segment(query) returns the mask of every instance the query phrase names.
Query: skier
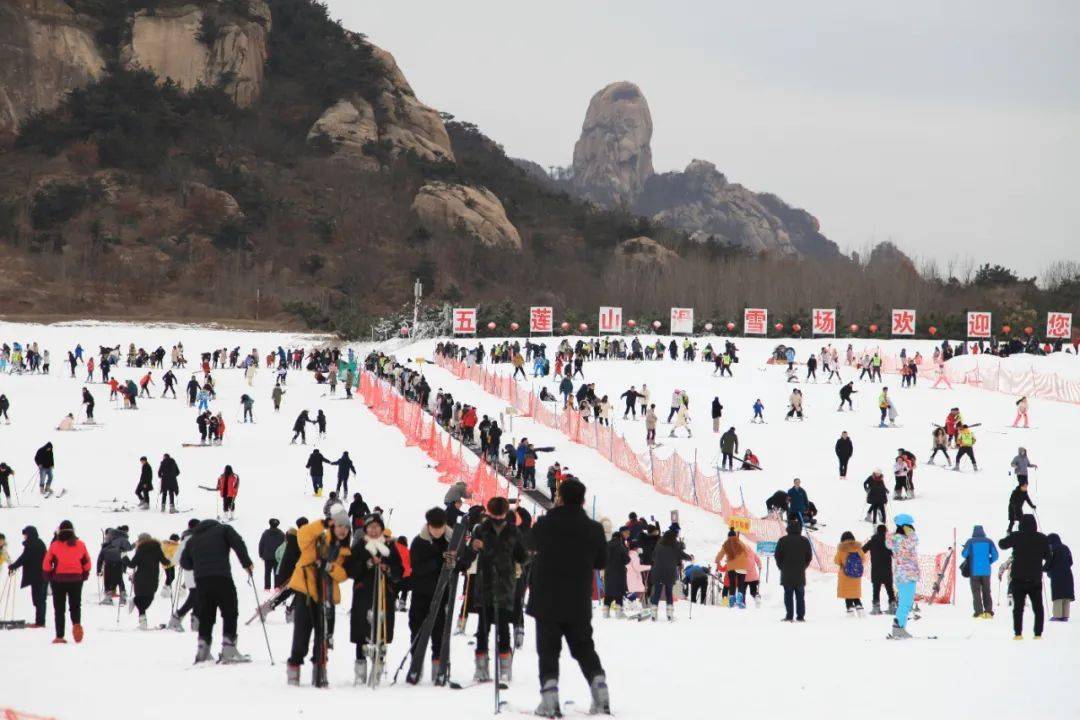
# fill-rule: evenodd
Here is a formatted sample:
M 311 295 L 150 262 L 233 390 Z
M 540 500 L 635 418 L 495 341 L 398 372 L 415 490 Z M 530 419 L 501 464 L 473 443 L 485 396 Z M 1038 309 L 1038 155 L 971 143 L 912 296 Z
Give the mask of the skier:
M 892 402 L 888 395 L 888 387 L 884 387 L 878 398 L 878 405 L 880 412 L 880 418 L 879 427 L 883 428 L 886 427 L 886 420 L 892 408 Z M 894 420 L 891 424 L 895 425 Z
M 46 553 L 46 547 L 39 537 L 35 526 L 27 526 L 22 529 L 23 541 L 23 550 L 19 557 L 9 565 L 8 572 L 9 576 L 22 569 L 20 588 L 30 588 L 31 597 L 35 612 L 34 623 L 29 627 L 36 628 L 44 628 L 46 619 L 46 599 L 48 586 L 43 573 L 43 563 Z
M 337 481 L 336 490 L 341 497 L 345 497 L 348 493 L 349 474 L 357 475 L 356 469 L 347 451 L 343 451 L 342 456 L 336 461 L 328 463 L 337 466 Z
M 171 369 L 164 374 L 162 378 L 164 385 L 163 393 L 161 397 L 164 398 L 171 392 L 175 400 L 176 396 L 175 384 L 177 379 Z
M 370 672 L 380 676 L 386 648 L 393 641 L 394 627 L 393 584 L 399 580 L 403 571 L 401 560 L 392 543 L 387 543 L 384 536 L 385 526 L 380 515 L 374 514 L 366 518 L 362 534 L 355 540 L 345 564 L 347 575 L 354 580 L 351 608 L 350 641 L 356 644 L 356 657 L 354 669 L 354 684 L 359 686 L 367 683 L 369 679 L 368 657 L 371 661 Z M 383 575 L 383 595 L 377 595 L 379 574 Z
M 268 523 L 269 527 L 261 534 L 258 549 L 258 554 L 264 565 L 264 590 L 268 591 L 279 584 L 276 569 L 277 564 L 276 551 L 285 541 L 285 533 L 279 529 L 280 521 L 275 518 L 271 518 Z
M 733 470 L 734 455 L 739 451 L 739 441 L 734 427 L 732 426 L 721 436 L 720 443 L 720 448 L 722 455 L 722 469 Z
M 757 422 L 758 423 L 765 423 L 763 415 L 764 406 L 760 398 L 757 398 L 753 406 L 753 415 L 751 423 Z
M 36 451 L 34 461 L 38 468 L 39 478 L 39 490 L 41 494 L 47 496 L 52 494 L 51 485 L 53 481 L 55 461 L 54 457 L 53 446 L 50 441 Z
M 140 397 L 144 396 L 151 397 L 149 390 L 149 386 L 155 384 L 152 379 L 152 373 L 149 372 L 141 378 L 139 385 L 139 391 L 138 396 Z
M 999 553 L 993 541 L 988 539 L 982 525 L 975 525 L 971 537 L 965 543 L 960 554 L 967 566 L 973 601 L 973 617 L 983 619 L 993 619 L 993 608 L 990 578 L 992 573 L 992 565 L 999 559 Z
M 880 604 L 880 592 L 883 587 L 886 591 L 888 602 L 887 614 L 894 614 L 896 609 L 896 597 L 893 587 L 892 554 L 887 538 L 887 526 L 879 523 L 874 534 L 862 547 L 863 552 L 870 554 L 871 566 L 872 604 L 870 615 L 883 615 Z
M 778 490 L 766 500 L 767 517 L 772 517 L 782 519 L 788 513 L 789 502 L 787 493 L 782 490 Z
M 243 394 L 240 399 L 243 413 L 242 421 L 246 423 L 254 423 L 253 412 L 254 399 L 250 396 L 246 394 Z
M 253 572 L 253 565 L 241 536 L 230 526 L 210 519 L 200 521 L 186 542 L 180 556 L 180 568 L 192 571 L 198 595 L 198 644 L 195 663 L 209 662 L 213 629 L 220 609 L 223 624 L 222 645 L 219 662 L 226 663 L 248 662 L 249 658 L 239 653 L 236 647 L 238 606 L 236 589 L 230 572 L 229 551 L 235 553 L 242 567 L 250 578 Z
M 281 401 L 285 391 L 279 382 L 276 382 L 271 394 L 274 410 L 277 413 L 280 409 Z
M 718 571 L 722 566 L 726 567 L 726 575 L 728 590 L 728 606 L 745 609 L 745 600 L 747 576 L 752 561 L 748 550 L 739 539 L 734 529 L 728 531 L 727 538 L 715 558 L 715 563 Z
M 673 587 L 679 575 L 679 567 L 683 561 L 693 560 L 692 556 L 686 553 L 675 529 L 670 528 L 661 535 L 652 553 L 652 565 L 650 573 L 651 592 L 650 601 L 652 608 L 649 615 L 653 621 L 657 621 L 657 608 L 662 594 L 666 603 L 666 615 L 669 622 L 675 620 L 675 612 L 673 594 Z
M 322 497 L 324 464 L 331 464 L 321 453 L 317 448 L 312 451 L 307 461 L 306 467 L 309 471 L 313 489 L 313 494 L 317 497 Z
M 317 411 L 316 418 L 314 422 L 317 426 L 318 430 L 318 436 L 320 439 L 325 438 L 326 434 L 327 421 L 324 413 L 321 409 Z
M 680 402 L 675 419 L 674 425 L 668 436 L 674 438 L 676 429 L 683 428 L 687 431 L 687 436 L 688 438 L 692 437 L 692 432 L 689 425 L 688 408 L 686 404 Z
M 863 607 L 861 601 L 862 581 L 866 554 L 861 545 L 850 531 L 844 531 L 841 536 L 841 540 L 834 558 L 834 564 L 838 567 L 837 578 L 837 597 L 844 600 L 847 613 L 862 617 Z
M 592 640 L 591 601 L 594 572 L 605 567 L 607 555 L 603 527 L 589 518 L 584 510 L 585 486 L 577 479 L 568 479 L 559 486 L 557 505 L 536 522 L 531 534 L 535 552 L 531 574 L 531 585 L 527 613 L 535 619 L 541 698 L 536 714 L 543 717 L 560 717 L 561 709 L 558 693 L 559 659 L 564 638 L 590 687 L 592 698 L 590 712 L 594 714 L 610 714 L 610 704 L 606 677 Z
M 1026 450 L 1024 447 L 1019 447 L 1017 454 L 1010 463 L 1017 480 L 1018 484 L 1026 484 L 1028 479 L 1029 469 L 1032 468 L 1038 469 L 1038 465 L 1031 462 Z
M 933 450 L 927 464 L 933 464 L 934 459 L 939 451 L 945 455 L 946 463 L 951 466 L 952 461 L 948 453 L 948 436 L 944 427 L 936 426 L 932 434 Z
M 847 431 L 842 431 L 840 438 L 836 441 L 834 450 L 839 462 L 839 475 L 841 480 L 846 479 L 848 464 L 853 454 L 853 445 Z
M 10 402 L 6 395 L 0 392 L 0 418 L 3 418 L 6 424 L 10 424 L 10 418 L 8 414 L 10 406 Z
M 95 422 L 93 414 L 95 404 L 95 400 L 87 388 L 85 386 L 82 390 L 82 404 L 85 408 L 85 423 L 90 424 L 94 424 Z
M 290 444 L 295 444 L 297 438 L 301 438 L 301 444 L 306 444 L 306 425 L 316 423 L 308 417 L 310 416 L 307 409 L 300 412 L 292 427 L 294 434 Z
M 894 574 L 897 586 L 897 606 L 894 617 L 890 638 L 900 640 L 913 638 L 906 630 L 909 613 L 913 605 L 917 583 L 920 577 L 920 570 L 918 560 L 918 540 L 914 527 L 914 520 L 910 514 L 899 514 L 894 519 L 897 529 L 891 541 L 894 563 Z
M 723 407 L 718 398 L 719 397 L 714 397 L 711 407 L 711 412 L 713 428 L 713 433 L 719 433 L 720 423 L 722 415 Z
M 511 636 L 510 629 L 513 619 L 515 575 L 515 564 L 523 566 L 527 557 L 522 537 L 517 528 L 508 521 L 509 503 L 505 497 L 493 497 L 486 503 L 487 517 L 473 529 L 472 538 L 462 559 L 465 564 L 477 563 L 474 597 L 479 616 L 476 638 L 474 680 L 482 683 L 491 679 L 489 665 L 489 647 L 491 626 L 495 626 L 496 650 L 499 654 L 499 676 L 497 682 L 509 683 L 512 673 Z
M 801 479 L 795 478 L 793 482 L 793 487 L 787 491 L 788 503 L 788 520 L 797 519 L 801 525 L 807 525 L 807 520 L 806 513 L 810 504 L 805 489 L 801 487 Z
M 626 543 L 630 532 L 626 526 L 613 533 L 607 545 L 606 559 L 604 570 L 604 596 L 602 606 L 603 617 L 608 618 L 617 605 L 617 618 L 625 618 L 624 602 L 627 591 L 627 566 L 630 562 L 630 553 Z
M 135 494 L 139 501 L 139 508 L 144 510 L 149 509 L 150 503 L 150 494 L 153 489 L 152 480 L 153 474 L 152 469 L 146 457 L 142 456 L 140 459 L 140 478 L 135 489 Z
M 149 629 L 147 624 L 146 611 L 152 603 L 158 588 L 161 567 L 169 567 L 169 561 L 165 556 L 160 543 L 145 532 L 138 536 L 133 557 L 124 559 L 124 566 L 135 569 L 132 581 L 133 603 L 139 614 L 139 629 L 144 631 Z
M 974 471 L 978 471 L 977 463 L 974 452 L 974 445 L 976 440 L 969 426 L 960 423 L 956 439 L 957 453 L 954 471 L 959 471 L 962 458 L 966 456 L 969 457 Z
M 1008 524 L 1007 533 L 1011 534 L 1013 531 L 1013 525 L 1018 523 L 1022 520 L 1023 514 L 1023 507 L 1025 503 L 1030 506 L 1033 510 L 1037 509 L 1028 494 L 1028 483 L 1024 480 L 1011 492 L 1008 504 Z
M 1022 639 L 1023 614 L 1026 600 L 1030 598 L 1034 615 L 1034 637 L 1038 638 L 1042 636 L 1044 616 L 1042 579 L 1044 564 L 1051 560 L 1051 552 L 1047 537 L 1038 531 L 1036 519 L 1033 515 L 1025 514 L 1019 520 L 1019 532 L 1011 533 L 1011 522 L 1009 534 L 998 542 L 999 549 L 1012 549 L 1011 572 L 1009 591 L 1013 599 L 1013 617 L 1014 639 L 1018 640 Z
M 899 501 L 905 499 L 904 494 L 908 487 L 910 469 L 908 463 L 907 458 L 902 455 L 898 455 L 895 459 L 894 464 L 894 492 L 893 499 Z M 911 499 L 914 494 L 909 492 L 907 499 Z
M 816 371 L 818 362 L 816 357 L 812 352 L 808 358 L 806 363 L 807 371 L 805 380 L 809 381 L 811 377 L 816 384 L 817 381 Z
M 1012 427 L 1016 428 L 1022 418 L 1024 423 L 1023 428 L 1029 428 L 1028 411 L 1028 398 L 1023 396 L 1016 401 L 1017 412 Z
M 658 417 L 655 408 L 655 404 L 650 404 L 645 415 L 646 437 L 647 445 L 652 446 L 656 445 L 656 429 L 658 422 Z
M 439 597 L 435 597 L 436 584 L 446 562 L 457 563 L 456 554 L 449 550 L 449 538 L 446 533 L 448 527 L 446 512 L 443 508 L 433 507 L 425 515 L 425 524 L 409 546 L 409 552 L 412 571 L 410 582 L 412 593 L 408 614 L 408 618 L 411 640 L 415 641 L 434 602 L 436 609 L 435 622 L 431 631 L 431 669 L 433 682 L 439 672 L 446 607 L 447 593 L 456 591 L 448 587 Z
M 809 539 L 802 534 L 802 526 L 796 519 L 788 522 L 785 535 L 778 540 L 774 553 L 774 559 L 780 571 L 780 582 L 784 591 L 784 599 L 785 615 L 782 622 L 805 622 L 805 599 L 806 571 L 813 559 L 813 551 Z
M 339 585 L 347 578 L 345 566 L 351 555 L 349 544 L 351 533 L 349 518 L 342 505 L 336 504 L 328 518 L 308 523 L 296 530 L 296 541 L 300 553 L 290 577 L 289 587 L 296 596 L 293 615 L 293 632 L 291 652 L 287 662 L 287 681 L 289 685 L 299 685 L 300 670 L 310 642 L 312 644 L 313 684 L 317 687 L 327 687 L 327 649 L 333 644 L 330 635 L 333 630 L 333 606 L 341 602 Z
M 12 500 L 11 485 L 12 483 L 10 479 L 15 474 L 13 469 L 6 463 L 0 461 L 0 494 L 7 498 L 8 507 L 14 507 Z M 0 502 L 0 507 L 2 507 L 2 502 Z
M 866 492 L 866 501 L 869 506 L 866 518 L 867 522 L 878 522 L 878 517 L 880 513 L 880 522 L 884 523 L 886 519 L 885 506 L 888 500 L 888 491 L 880 468 L 875 468 L 872 474 L 863 482 L 863 487 Z
M 128 526 L 122 525 L 114 529 L 109 527 L 105 532 L 97 563 L 97 573 L 103 580 L 105 595 L 100 604 L 109 605 L 113 604 L 112 598 L 118 594 L 120 604 L 126 602 L 127 594 L 123 578 L 124 554 L 134 549 L 128 538 Z
M 1070 549 L 1062 543 L 1058 534 L 1052 533 L 1047 536 L 1052 558 L 1046 563 L 1045 571 L 1050 579 L 1052 608 L 1050 621 L 1055 622 L 1067 622 L 1070 615 L 1070 604 L 1074 599 L 1074 587 L 1072 571 L 1072 557 Z
M 168 501 L 168 509 L 170 513 L 176 513 L 175 500 L 179 493 L 178 478 L 180 471 L 176 462 L 167 452 L 163 456 L 158 468 L 157 473 L 159 480 L 159 491 L 161 495 L 161 511 L 164 512 L 166 508 L 166 501 Z
M 80 643 L 84 635 L 81 623 L 81 604 L 82 586 L 89 576 L 91 565 L 91 559 L 84 544 L 75 534 L 72 523 L 68 520 L 63 520 L 60 525 L 41 564 L 44 579 L 49 582 L 53 598 L 55 629 L 54 644 L 65 644 L 65 605 L 67 606 L 72 624 L 72 634 L 76 643 Z
M 222 502 L 221 510 L 222 514 L 219 520 L 234 520 L 235 503 L 238 492 L 239 484 L 239 476 L 233 472 L 231 465 L 226 465 L 216 484 L 216 490 L 221 498 Z
M 848 409 L 853 411 L 853 406 L 851 398 L 851 395 L 857 392 L 853 387 L 853 382 L 849 381 L 848 383 L 842 386 L 839 390 L 840 404 L 838 408 L 838 412 L 842 411 L 845 403 L 848 405 Z

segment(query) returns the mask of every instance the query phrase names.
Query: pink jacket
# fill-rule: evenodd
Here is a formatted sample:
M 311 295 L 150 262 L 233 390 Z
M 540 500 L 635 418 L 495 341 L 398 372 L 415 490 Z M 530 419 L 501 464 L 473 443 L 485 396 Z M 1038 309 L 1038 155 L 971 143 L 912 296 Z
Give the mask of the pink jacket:
M 639 560 L 640 550 L 634 549 L 629 552 L 630 560 L 626 569 L 627 577 L 626 583 L 628 593 L 645 593 L 645 587 L 642 578 L 643 569 Z

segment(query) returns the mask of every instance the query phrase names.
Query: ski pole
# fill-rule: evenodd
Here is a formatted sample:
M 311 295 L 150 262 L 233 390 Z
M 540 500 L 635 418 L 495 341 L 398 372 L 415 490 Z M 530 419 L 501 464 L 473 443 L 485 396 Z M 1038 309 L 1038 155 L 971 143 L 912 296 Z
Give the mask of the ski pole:
M 251 574 L 248 575 L 249 584 L 252 589 L 254 598 L 257 606 L 257 610 L 263 630 L 264 636 L 268 651 L 268 656 L 272 666 L 275 664 L 272 654 L 270 643 L 267 632 L 261 603 L 259 602 L 258 592 Z

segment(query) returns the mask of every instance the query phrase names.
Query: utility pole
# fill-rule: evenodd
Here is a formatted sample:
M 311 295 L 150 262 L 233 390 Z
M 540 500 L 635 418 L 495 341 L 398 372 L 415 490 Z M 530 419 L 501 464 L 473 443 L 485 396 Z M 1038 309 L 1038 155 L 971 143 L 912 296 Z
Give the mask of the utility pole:
M 422 284 L 419 278 L 417 278 L 414 285 L 414 309 L 413 318 L 412 335 L 415 339 L 418 329 L 418 321 L 422 295 Z

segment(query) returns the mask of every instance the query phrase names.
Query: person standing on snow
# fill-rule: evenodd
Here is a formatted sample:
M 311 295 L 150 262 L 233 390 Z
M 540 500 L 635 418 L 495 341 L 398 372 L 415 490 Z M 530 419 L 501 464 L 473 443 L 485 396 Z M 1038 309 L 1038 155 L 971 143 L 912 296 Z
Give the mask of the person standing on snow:
M 788 520 L 798 520 L 801 527 L 805 522 L 805 514 L 809 506 L 808 496 L 804 488 L 801 487 L 801 479 L 795 478 L 793 482 L 793 487 L 787 491 L 788 505 Z
M 1013 599 L 1013 617 L 1014 639 L 1021 640 L 1025 602 L 1030 599 L 1034 616 L 1034 635 L 1036 639 L 1042 636 L 1044 618 L 1042 576 L 1044 564 L 1051 560 L 1051 552 L 1048 538 L 1037 530 L 1036 518 L 1032 515 L 1026 514 L 1019 519 L 1019 532 L 1009 534 L 998 542 L 998 547 L 1003 550 L 1012 549 L 1011 572 L 1009 591 Z
M 646 437 L 646 441 L 649 446 L 656 445 L 656 428 L 658 423 L 658 419 L 655 408 L 655 404 L 651 404 L 645 414 Z
M 784 591 L 784 599 L 785 615 L 782 622 L 805 622 L 805 599 L 806 571 L 813 559 L 813 552 L 809 539 L 802 534 L 802 525 L 796 520 L 790 520 L 787 525 L 786 534 L 778 540 L 774 553 L 774 559 L 780 571 L 780 582 Z
M 160 543 L 145 532 L 138 536 L 133 557 L 124 559 L 125 566 L 134 569 L 132 582 L 134 607 L 139 611 L 139 630 L 149 630 L 146 617 L 146 611 L 152 603 L 158 588 L 161 567 L 169 567 L 169 561 L 165 556 Z
M 920 578 L 920 571 L 918 559 L 918 540 L 914 527 L 913 517 L 908 514 L 899 514 L 894 519 L 896 530 L 891 543 L 894 565 L 894 575 L 897 586 L 897 606 L 889 639 L 901 640 L 913 638 L 906 630 L 909 614 L 914 602 L 917 583 Z
M 846 479 L 848 464 L 853 454 L 853 445 L 847 431 L 842 431 L 840 438 L 836 441 L 834 450 L 839 462 L 839 476 L 841 480 Z
M 274 411 L 279 412 L 282 398 L 285 392 L 280 383 L 276 383 L 271 393 L 271 395 Z
M 993 618 L 991 583 L 992 565 L 999 559 L 999 553 L 993 541 L 987 538 L 982 525 L 975 525 L 971 537 L 964 544 L 961 553 L 969 569 L 968 573 L 973 601 L 973 618 L 988 619 Z
M 302 410 L 294 422 L 293 429 L 294 434 L 290 444 L 295 444 L 297 438 L 301 438 L 301 444 L 306 444 L 306 424 L 315 424 L 315 421 L 310 419 L 308 410 Z
M 1017 454 L 1010 463 L 1017 480 L 1018 484 L 1027 484 L 1029 469 L 1032 468 L 1038 469 L 1038 465 L 1031 462 L 1028 456 L 1026 448 L 1019 446 Z
M 51 485 L 53 481 L 55 461 L 54 457 L 53 446 L 51 442 L 47 442 L 45 445 L 38 449 L 34 456 L 34 460 L 39 472 L 39 490 L 41 494 L 46 495 L 51 494 Z
M 1023 428 L 1029 428 L 1028 411 L 1028 398 L 1023 396 L 1016 401 L 1017 412 L 1012 427 L 1016 428 L 1022 418 L 1024 424 Z
M 951 465 L 952 461 L 948 453 L 948 436 L 946 430 L 940 426 L 936 426 L 932 433 L 933 452 L 927 462 L 931 465 L 939 451 L 945 455 L 947 465 Z
M 47 605 L 46 600 L 48 584 L 43 574 L 43 561 L 46 554 L 46 548 L 39 536 L 35 526 L 27 526 L 22 529 L 23 539 L 23 550 L 19 557 L 9 565 L 8 571 L 9 577 L 21 568 L 22 572 L 20 588 L 30 587 L 31 598 L 35 611 L 35 619 L 32 628 L 41 628 L 45 626 Z
M 879 522 L 878 518 L 880 514 L 880 523 L 886 522 L 885 507 L 888 501 L 888 492 L 881 469 L 876 467 L 872 474 L 863 482 L 863 487 L 866 492 L 866 501 L 869 506 L 865 520 L 872 523 Z
M 732 426 L 721 436 L 720 443 L 720 447 L 722 455 L 722 469 L 732 471 L 735 454 L 739 451 L 739 441 L 734 427 Z
M 54 644 L 65 644 L 65 604 L 70 615 L 73 638 L 77 644 L 83 640 L 83 629 L 81 623 L 81 596 L 83 583 L 88 579 L 91 567 L 90 556 L 83 542 L 76 536 L 71 522 L 65 519 L 60 524 L 57 532 L 42 562 L 42 572 L 44 577 L 50 584 L 53 600 L 55 627 L 55 635 Z
M 1007 533 L 1013 533 L 1013 525 L 1021 521 L 1023 514 L 1023 507 L 1025 503 L 1030 506 L 1033 510 L 1038 509 L 1031 500 L 1028 494 L 1028 483 L 1025 481 L 1019 484 L 1012 492 L 1009 499 L 1008 508 L 1008 524 Z
M 960 463 L 963 457 L 969 457 L 974 471 L 978 471 L 977 463 L 974 452 L 974 445 L 976 440 L 969 426 L 961 423 L 956 438 L 956 443 L 957 449 L 956 462 L 953 471 L 960 471 Z
M 848 406 L 848 409 L 853 411 L 853 403 L 852 405 L 851 395 L 857 392 L 853 387 L 853 382 L 849 382 L 842 386 L 839 390 L 840 404 L 837 411 L 842 412 L 845 402 Z
M 837 597 L 844 600 L 847 613 L 862 616 L 863 607 L 861 602 L 862 582 L 866 554 L 861 545 L 850 531 L 844 531 L 842 535 L 834 559 L 834 564 L 838 567 L 837 578 Z
M 880 604 L 880 592 L 883 587 L 886 591 L 888 602 L 888 614 L 894 614 L 896 610 L 896 595 L 893 588 L 892 553 L 887 538 L 887 525 L 881 524 L 876 527 L 875 533 L 862 547 L 863 553 L 869 553 L 871 562 L 872 604 L 871 615 L 883 615 Z
M 162 458 L 157 471 L 157 475 L 159 479 L 159 491 L 161 495 L 161 509 L 164 513 L 167 500 L 169 513 L 176 513 L 175 505 L 176 497 L 179 493 L 178 478 L 180 471 L 176 462 L 167 452 Z
M 347 451 L 343 451 L 341 457 L 336 461 L 330 462 L 329 464 L 337 466 L 337 480 L 336 491 L 342 498 L 348 495 L 348 485 L 350 472 L 354 476 L 358 475 L 356 469 Z
M 279 529 L 280 521 L 275 518 L 270 518 L 268 528 L 261 534 L 257 552 L 264 565 L 264 590 L 268 591 L 279 584 L 276 570 L 277 564 L 276 551 L 285 541 L 285 533 Z
M 231 465 L 226 465 L 222 474 L 218 477 L 216 489 L 222 500 L 222 519 L 234 520 L 235 505 L 239 487 L 239 477 L 233 471 Z
M 1070 549 L 1063 544 L 1058 534 L 1052 533 L 1047 536 L 1052 558 L 1046 563 L 1045 571 L 1050 579 L 1052 608 L 1050 620 L 1054 622 L 1067 622 L 1070 615 L 1070 604 L 1074 599 L 1074 585 L 1072 571 L 1072 557 Z
M 723 407 L 718 398 L 719 397 L 714 397 L 711 407 L 711 412 L 713 428 L 713 433 L 719 433 L 720 423 L 722 416 Z
M 95 401 L 88 389 L 84 387 L 82 390 L 82 403 L 85 407 L 85 424 L 94 424 L 95 422 L 93 414 L 95 403 Z
M 150 501 L 150 494 L 153 489 L 152 481 L 153 475 L 152 469 L 146 457 L 142 456 L 140 459 L 140 477 L 135 492 L 138 499 L 140 509 L 149 509 Z

